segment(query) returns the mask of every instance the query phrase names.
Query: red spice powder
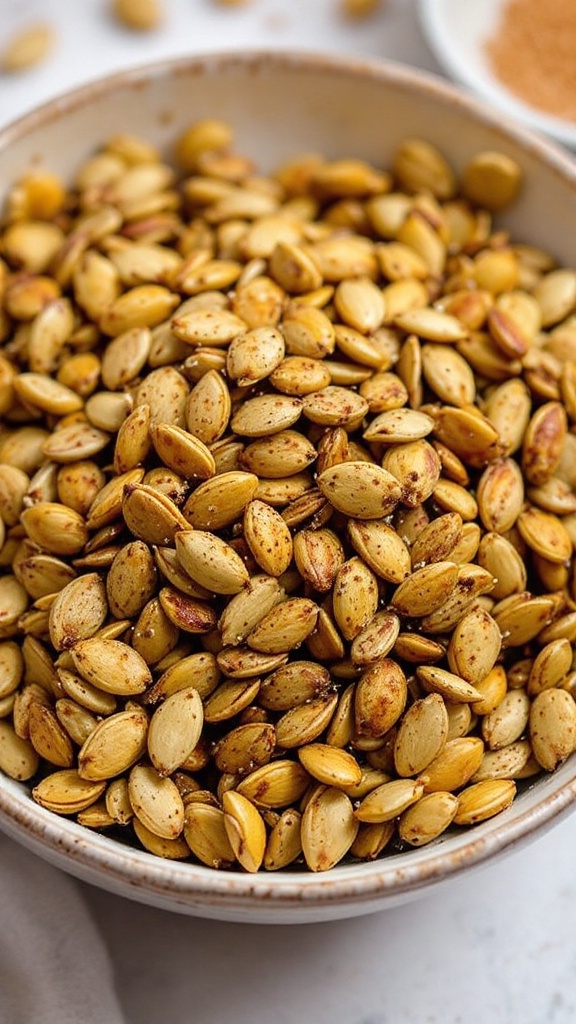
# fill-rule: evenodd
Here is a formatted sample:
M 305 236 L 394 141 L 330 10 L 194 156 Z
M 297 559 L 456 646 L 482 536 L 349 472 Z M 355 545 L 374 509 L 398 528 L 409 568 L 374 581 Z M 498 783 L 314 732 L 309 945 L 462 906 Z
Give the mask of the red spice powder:
M 485 50 L 495 76 L 518 98 L 543 112 L 576 122 L 576 0 L 506 0 L 496 29 L 486 43 Z

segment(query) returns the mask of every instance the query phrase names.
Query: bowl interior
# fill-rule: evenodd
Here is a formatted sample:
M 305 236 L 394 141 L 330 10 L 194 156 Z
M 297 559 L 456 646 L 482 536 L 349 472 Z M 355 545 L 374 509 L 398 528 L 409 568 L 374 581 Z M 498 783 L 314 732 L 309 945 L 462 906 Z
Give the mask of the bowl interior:
M 200 117 L 223 117 L 235 127 L 236 146 L 267 170 L 296 153 L 317 152 L 329 157 L 358 156 L 385 167 L 398 144 L 411 135 L 434 141 L 458 170 L 480 149 L 498 149 L 520 161 L 526 183 L 519 199 L 502 221 L 519 241 L 541 245 L 566 264 L 573 264 L 576 233 L 576 168 L 561 150 L 495 115 L 437 78 L 392 64 L 308 55 L 251 53 L 202 56 L 138 69 L 87 86 L 52 102 L 0 132 L 0 180 L 5 187 L 29 169 L 43 166 L 70 179 L 78 165 L 108 136 L 125 131 L 139 134 L 168 148 L 178 132 Z M 292 872 L 263 876 L 212 872 L 206 868 L 163 861 L 58 818 L 32 803 L 25 786 L 0 778 L 0 826 L 12 836 L 62 868 L 103 887 L 140 900 L 186 913 L 240 920 L 319 920 L 371 911 L 415 895 L 439 880 L 481 863 L 543 829 L 568 810 L 576 797 L 576 765 L 573 760 L 529 788 L 505 813 L 471 831 L 446 836 L 427 847 L 367 864 L 335 868 L 324 876 Z
M 544 140 L 526 135 L 516 123 L 477 103 L 438 78 L 398 65 L 374 61 L 310 55 L 251 53 L 215 55 L 162 63 L 121 73 L 71 92 L 28 115 L 0 132 L 1 190 L 28 168 L 44 165 L 68 178 L 99 142 L 118 131 L 132 131 L 168 148 L 178 132 L 197 119 L 208 116 L 228 119 L 235 128 L 237 149 L 253 156 L 265 170 L 300 152 L 316 152 L 331 158 L 358 154 L 378 164 L 386 164 L 399 143 L 412 134 L 434 142 L 460 170 L 476 150 L 498 148 L 521 161 L 527 179 L 523 193 L 504 220 L 519 240 L 535 238 L 565 263 L 574 260 L 569 228 L 576 222 L 573 199 L 575 184 L 568 158 Z

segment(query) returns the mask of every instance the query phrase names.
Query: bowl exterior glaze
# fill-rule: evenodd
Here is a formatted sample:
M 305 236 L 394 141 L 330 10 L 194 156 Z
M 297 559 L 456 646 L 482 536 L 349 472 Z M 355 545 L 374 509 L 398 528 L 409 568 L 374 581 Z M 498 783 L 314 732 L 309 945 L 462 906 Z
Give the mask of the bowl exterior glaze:
M 459 171 L 477 150 L 499 149 L 520 162 L 527 182 L 514 208 L 501 220 L 518 241 L 541 245 L 563 263 L 576 266 L 576 166 L 558 147 L 504 120 L 436 77 L 391 63 L 307 54 L 257 52 L 193 57 L 134 69 L 88 85 L 49 103 L 0 131 L 0 191 L 30 168 L 46 167 L 70 180 L 78 166 L 109 136 L 122 131 L 140 134 L 168 150 L 176 135 L 198 117 L 222 117 L 234 125 L 237 149 L 255 158 L 265 171 L 296 153 L 316 151 L 330 158 L 355 155 L 386 167 L 397 145 L 411 135 L 434 141 Z M 62 870 L 116 894 L 178 913 L 231 921 L 286 923 L 331 920 L 375 912 L 417 897 L 465 871 L 479 867 L 543 832 L 571 810 L 576 799 L 576 760 L 574 756 L 555 773 L 536 781 L 501 815 L 472 829 L 444 836 L 428 846 L 360 865 L 344 865 L 324 874 L 291 871 L 253 875 L 242 872 L 216 872 L 202 866 L 161 860 L 56 816 L 36 805 L 25 787 L 0 776 L 0 828 L 17 841 Z

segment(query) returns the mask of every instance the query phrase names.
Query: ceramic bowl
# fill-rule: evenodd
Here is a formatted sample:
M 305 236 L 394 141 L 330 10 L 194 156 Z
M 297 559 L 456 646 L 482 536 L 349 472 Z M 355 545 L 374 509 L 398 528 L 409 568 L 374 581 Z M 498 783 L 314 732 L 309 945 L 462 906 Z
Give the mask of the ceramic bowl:
M 396 146 L 409 135 L 433 140 L 459 170 L 477 150 L 500 149 L 520 162 L 527 182 L 519 200 L 502 221 L 518 239 L 544 246 L 565 264 L 573 262 L 576 231 L 576 166 L 552 144 L 530 135 L 441 80 L 405 67 L 373 61 L 283 52 L 211 55 L 189 58 L 128 71 L 80 89 L 51 102 L 0 132 L 0 180 L 5 186 L 29 168 L 44 165 L 68 178 L 99 142 L 116 132 L 131 131 L 166 145 L 194 119 L 207 116 L 223 117 L 234 124 L 238 149 L 256 157 L 265 170 L 298 152 L 320 151 L 329 157 L 356 155 L 386 166 Z M 369 913 L 412 899 L 531 840 L 572 810 L 576 796 L 576 760 L 574 756 L 557 771 L 529 785 L 506 812 L 473 828 L 446 835 L 426 847 L 383 857 L 375 862 L 340 866 L 320 875 L 298 871 L 252 875 L 241 872 L 219 872 L 197 865 L 162 860 L 56 816 L 33 803 L 27 787 L 0 777 L 0 827 L 18 842 L 65 871 L 121 896 L 189 915 L 250 922 L 301 922 L 327 920 Z
M 496 31 L 506 0 L 477 0 L 464 4 L 457 0 L 419 0 L 418 6 L 420 22 L 428 43 L 445 72 L 457 82 L 471 90 L 481 99 L 530 128 L 547 135 L 571 149 L 576 149 L 576 124 L 538 109 L 524 100 L 502 83 L 494 73 L 486 52 L 486 43 Z

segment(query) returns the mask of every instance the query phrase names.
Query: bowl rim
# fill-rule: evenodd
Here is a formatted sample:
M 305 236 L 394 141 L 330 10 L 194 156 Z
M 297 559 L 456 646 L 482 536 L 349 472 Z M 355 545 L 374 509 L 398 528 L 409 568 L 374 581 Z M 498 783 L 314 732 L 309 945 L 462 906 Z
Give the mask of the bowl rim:
M 254 874 L 238 871 L 220 872 L 201 864 L 163 859 L 90 830 L 68 818 L 62 818 L 34 803 L 26 785 L 0 776 L 0 829 L 41 855 L 50 853 L 63 869 L 81 875 L 87 871 L 105 888 L 111 879 L 120 881 L 139 899 L 143 893 L 172 898 L 190 909 L 205 906 L 316 907 L 366 905 L 403 893 L 415 893 L 439 881 L 453 877 L 513 848 L 518 842 L 534 838 L 569 813 L 576 801 L 576 763 L 538 781 L 539 796 L 530 787 L 502 814 L 460 834 L 441 837 L 432 844 L 367 862 L 338 866 L 325 873 L 287 870 Z M 400 87 L 417 95 L 425 90 L 438 100 L 472 114 L 477 121 L 495 129 L 541 161 L 574 186 L 576 182 L 576 164 L 556 143 L 505 117 L 437 75 L 394 61 L 308 51 L 262 49 L 241 51 L 222 51 L 158 60 L 115 72 L 53 97 L 0 129 L 0 152 L 34 130 L 117 89 L 142 86 L 152 78 L 214 72 L 237 65 L 252 71 L 264 67 L 349 74 Z
M 476 119 L 505 137 L 511 138 L 528 151 L 537 155 L 573 181 L 576 177 L 576 172 L 571 154 L 553 138 L 526 125 L 510 112 L 501 110 L 460 83 L 401 61 L 371 56 L 311 50 L 263 48 L 238 49 L 231 48 L 157 59 L 140 63 L 97 77 L 77 86 L 62 91 L 0 126 L 0 152 L 35 128 L 57 120 L 61 115 L 74 111 L 118 88 L 140 88 L 152 79 L 188 75 L 193 68 L 196 74 L 234 67 L 250 68 L 254 73 L 268 65 L 289 70 L 340 72 L 399 85 L 407 91 L 420 93 L 424 88 L 439 100 L 471 113 Z
M 506 854 L 522 842 L 534 840 L 573 811 L 576 800 L 576 763 L 571 777 L 561 784 L 552 774 L 538 781 L 538 789 L 549 788 L 547 795 L 536 797 L 534 787 L 518 797 L 509 809 L 466 832 L 445 834 L 431 844 L 367 862 L 339 865 L 324 873 L 288 870 L 252 873 L 234 870 L 220 871 L 201 864 L 161 858 L 101 833 L 91 831 L 70 818 L 57 815 L 34 803 L 24 785 L 2 777 L 0 788 L 0 829 L 42 857 L 51 853 L 60 867 L 72 874 L 106 885 L 108 879 L 124 885 L 137 898 L 141 895 L 167 896 L 192 910 L 205 904 L 253 908 L 255 904 L 274 909 L 360 906 L 406 894 L 415 894 L 436 884 L 458 876 Z M 525 809 L 522 800 L 531 804 Z

